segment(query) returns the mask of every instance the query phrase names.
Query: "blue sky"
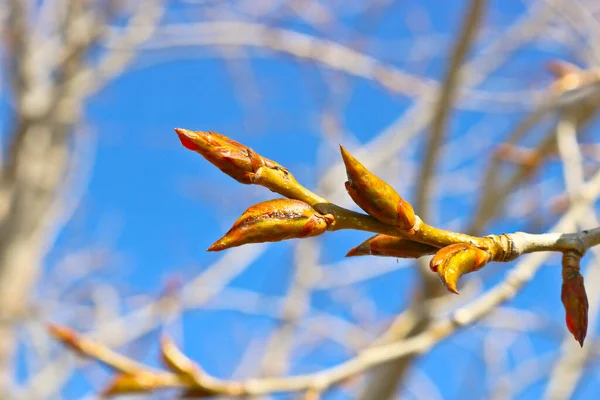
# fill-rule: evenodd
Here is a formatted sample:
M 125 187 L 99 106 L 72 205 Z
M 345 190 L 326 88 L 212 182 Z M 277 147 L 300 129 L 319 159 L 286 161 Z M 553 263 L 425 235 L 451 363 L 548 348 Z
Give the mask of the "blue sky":
M 119 255 L 91 280 L 114 285 L 125 293 L 158 296 L 172 279 L 186 283 L 224 255 L 204 252 L 248 206 L 274 196 L 265 189 L 241 185 L 226 176 L 196 154 L 182 148 L 173 130 L 174 126 L 195 130 L 214 130 L 236 139 L 290 169 L 305 186 L 314 188 L 323 172 L 340 160 L 336 140 L 352 149 L 370 142 L 414 103 L 414 99 L 389 92 L 377 84 L 283 54 L 247 48 L 242 59 L 225 62 L 212 47 L 152 50 L 141 53 L 129 70 L 88 101 L 86 108 L 86 127 L 98 143 L 88 190 L 48 258 L 49 267 L 66 252 L 99 243 Z M 275 26 L 343 42 L 360 33 L 372 39 L 361 50 L 415 75 L 440 80 L 447 66 L 449 43 L 459 24 L 465 1 L 392 2 L 372 27 L 361 13 L 341 14 L 338 22 L 343 29 L 318 31 L 287 12 L 271 23 Z M 447 228 L 464 228 L 476 200 L 473 195 L 493 147 L 525 113 L 482 109 L 478 111 L 455 110 L 449 123 L 448 141 L 460 144 L 440 162 L 441 188 L 434 205 L 434 225 Z M 186 312 L 181 321 L 165 326 L 167 332 L 183 332 L 183 346 L 188 354 L 214 375 L 228 378 L 247 344 L 265 338 L 275 322 L 270 318 L 225 310 L 201 309 Z M 377 334 L 407 304 L 416 285 L 413 261 L 379 260 L 400 268 L 354 285 L 333 290 L 316 290 L 311 297 L 311 309 L 327 312 L 357 322 L 348 298 L 371 299 L 370 331 Z M 482 358 L 487 329 L 475 326 L 456 335 L 416 362 L 417 368 L 434 380 L 443 398 L 483 398 L 488 395 Z M 478 88 L 482 90 L 506 92 L 545 87 L 552 79 L 543 69 L 546 62 L 557 57 L 577 62 L 570 50 L 544 39 L 522 46 Z M 296 242 L 270 244 L 250 267 L 230 282 L 230 287 L 278 296 L 285 294 L 290 281 Z M 563 325 L 558 260 L 556 256 L 509 305 L 538 314 L 553 324 Z M 546 200 L 563 190 L 560 165 L 553 160 L 535 180 L 542 183 L 537 226 L 509 216 L 488 226 L 490 233 L 508 232 L 522 229 L 545 230 L 557 217 L 549 214 Z M 424 132 L 418 133 L 384 170 L 408 201 L 413 199 L 417 171 L 413 168 L 422 156 Z M 559 347 L 562 337 L 555 333 L 536 332 L 516 335 L 507 355 L 509 371 L 529 357 L 540 356 Z M 484 25 L 493 33 L 483 35 L 474 50 L 474 56 L 527 10 L 522 1 L 491 1 Z M 313 348 L 296 349 L 298 357 L 290 372 L 305 372 L 344 361 L 352 353 L 326 339 Z M 327 268 L 338 268 L 347 250 L 368 237 L 368 233 L 338 232 L 322 235 L 320 261 Z M 411 43 L 418 34 L 408 28 L 424 10 L 431 22 L 421 35 L 435 33 L 444 47 L 424 61 L 406 61 L 415 50 Z M 206 17 L 199 5 L 180 3 L 170 5 L 166 18 L 168 22 L 203 21 Z M 343 131 L 330 143 L 324 142 L 320 123 L 324 107 L 334 105 Z M 511 264 L 492 264 L 481 273 L 484 288 L 500 281 Z M 592 364 L 576 397 L 585 399 L 600 388 L 596 378 L 597 370 Z M 149 362 L 156 354 L 155 333 L 144 340 L 137 351 Z M 539 398 L 545 387 L 544 379 L 517 394 L 522 399 Z M 79 376 L 66 390 L 65 397 L 78 396 L 88 387 Z M 413 398 L 418 376 L 406 388 L 406 398 Z M 246 76 L 232 76 L 232 66 L 251 72 Z M 585 140 L 595 142 L 599 138 L 591 129 Z M 341 391 L 333 390 L 332 398 L 349 398 Z M 334 80 L 341 82 L 333 93 L 327 85 Z M 540 128 L 526 138 L 524 144 L 543 132 Z M 414 166 L 400 171 L 388 170 L 406 164 Z M 124 301 L 122 313 L 136 307 Z M 363 257 L 364 269 L 374 262 Z M 236 18 L 247 19 L 242 12 Z

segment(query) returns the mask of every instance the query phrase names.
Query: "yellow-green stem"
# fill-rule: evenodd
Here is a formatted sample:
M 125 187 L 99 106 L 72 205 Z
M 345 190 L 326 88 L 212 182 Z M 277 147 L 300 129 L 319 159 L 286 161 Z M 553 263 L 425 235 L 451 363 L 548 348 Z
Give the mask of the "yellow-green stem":
M 315 194 L 298 183 L 292 174 L 284 170 L 265 167 L 260 167 L 253 177 L 253 183 L 266 187 L 272 191 L 280 194 L 285 197 L 302 201 L 314 207 L 316 204 L 325 203 L 329 203 L 327 200 Z

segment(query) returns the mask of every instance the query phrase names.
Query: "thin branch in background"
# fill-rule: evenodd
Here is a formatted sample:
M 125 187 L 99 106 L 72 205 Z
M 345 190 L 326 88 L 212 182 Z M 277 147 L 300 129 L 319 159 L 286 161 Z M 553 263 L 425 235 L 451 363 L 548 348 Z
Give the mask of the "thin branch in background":
M 319 1 L 271 1 L 209 2 L 192 0 L 184 3 L 196 10 L 216 10 L 206 23 L 158 26 L 163 12 L 167 11 L 167 6 L 159 1 L 147 2 L 135 2 L 138 7 L 125 28 L 111 27 L 106 24 L 90 25 L 88 30 L 75 29 L 67 30 L 71 34 L 69 44 L 78 43 L 82 46 L 76 53 L 86 48 L 86 43 L 105 45 L 104 49 L 98 46 L 101 63 L 70 65 L 76 73 L 65 74 L 69 78 L 53 91 L 41 85 L 27 93 L 26 100 L 15 105 L 23 104 L 31 110 L 40 109 L 52 93 L 62 93 L 59 100 L 50 107 L 57 110 L 51 118 L 36 127 L 52 128 L 59 139 L 57 149 L 71 144 L 71 139 L 78 139 L 71 128 L 78 126 L 83 115 L 80 104 L 85 104 L 90 94 L 95 93 L 123 71 L 140 51 L 147 55 L 154 49 L 165 49 L 171 52 L 176 46 L 197 46 L 208 49 L 220 46 L 244 49 L 232 56 L 252 65 L 256 55 L 251 48 L 268 49 L 297 57 L 319 67 L 333 69 L 352 89 L 356 82 L 369 81 L 380 83 L 393 93 L 414 98 L 415 104 L 378 135 L 359 149 L 359 157 L 378 172 L 391 166 L 389 161 L 396 158 L 400 150 L 408 152 L 407 146 L 413 138 L 430 124 L 441 126 L 442 137 L 452 108 L 488 114 L 496 112 L 506 114 L 506 109 L 522 111 L 534 106 L 533 113 L 528 114 L 533 122 L 514 135 L 519 136 L 515 144 L 539 121 L 537 111 L 545 107 L 543 115 L 558 110 L 565 119 L 564 108 L 578 104 L 578 100 L 593 99 L 597 90 L 597 85 L 571 92 L 547 102 L 537 98 L 545 96 L 548 92 L 531 89 L 502 92 L 487 89 L 490 81 L 505 79 L 499 76 L 498 69 L 510 60 L 514 50 L 536 45 L 535 41 L 542 36 L 550 37 L 554 47 L 580 45 L 572 40 L 574 36 L 562 17 L 556 15 L 556 8 L 546 2 L 536 2 L 524 12 L 522 17 L 505 30 L 492 29 L 502 34 L 474 55 L 469 63 L 460 63 L 464 81 L 456 90 L 446 93 L 448 104 L 435 112 L 437 92 L 450 84 L 449 79 L 440 83 L 403 71 L 401 67 L 383 62 L 389 55 L 377 56 L 381 49 L 393 48 L 394 40 L 367 42 L 372 39 L 367 29 L 346 26 L 346 18 L 360 18 L 361 10 L 397 5 L 384 1 L 338 7 L 334 16 L 328 6 Z M 63 323 L 80 322 L 84 325 L 94 317 L 98 317 L 90 338 L 110 347 L 135 346 L 139 337 L 160 327 L 165 321 L 165 304 L 173 304 L 168 317 L 180 318 L 186 310 L 235 310 L 243 314 L 258 315 L 280 321 L 283 329 L 275 332 L 271 346 L 272 353 L 281 348 L 276 343 L 283 343 L 277 364 L 285 366 L 279 370 L 282 375 L 286 369 L 323 340 L 330 340 L 352 356 L 347 378 L 340 377 L 335 370 L 324 370 L 325 386 L 341 382 L 348 396 L 355 397 L 364 381 L 359 375 L 391 360 L 413 360 L 412 355 L 426 353 L 447 334 L 428 331 L 438 329 L 446 332 L 443 321 L 451 321 L 450 335 L 461 324 L 469 325 L 482 318 L 480 324 L 488 330 L 507 329 L 517 335 L 523 332 L 537 332 L 539 321 L 535 322 L 517 310 L 513 314 L 491 313 L 488 308 L 484 317 L 469 318 L 470 312 L 478 312 L 477 304 L 486 299 L 485 307 L 495 308 L 498 303 L 512 297 L 520 286 L 532 277 L 539 265 L 521 270 L 522 263 L 517 264 L 518 273 L 514 270 L 501 285 L 493 289 L 498 297 L 490 301 L 485 293 L 471 303 L 473 292 L 482 293 L 481 278 L 471 279 L 461 290 L 462 296 L 449 301 L 450 296 L 432 297 L 419 294 L 412 299 L 418 306 L 416 311 L 430 315 L 434 325 L 427 327 L 419 326 L 420 319 L 412 304 L 394 320 L 382 335 L 375 337 L 373 331 L 379 331 L 384 321 L 372 326 L 373 320 L 363 327 L 352 323 L 353 316 L 343 317 L 310 308 L 311 290 L 335 290 L 341 286 L 360 284 L 372 285 L 369 279 L 406 267 L 409 263 L 397 264 L 380 259 L 368 263 L 369 268 L 358 270 L 359 261 L 337 262 L 324 266 L 317 266 L 318 255 L 314 253 L 315 265 L 319 270 L 307 288 L 297 282 L 288 293 L 290 306 L 284 307 L 284 298 L 240 290 L 229 286 L 232 279 L 245 271 L 267 247 L 258 245 L 254 248 L 232 251 L 231 255 L 204 270 L 176 293 L 160 299 L 144 298 L 141 307 L 123 315 L 116 315 L 116 305 L 130 303 L 130 298 L 120 297 L 120 287 L 97 287 L 94 282 L 87 283 L 77 296 L 65 301 L 59 298 L 49 300 L 48 304 L 25 315 L 27 328 L 35 332 L 27 343 L 32 361 L 39 352 L 40 367 L 30 365 L 33 378 L 26 383 L 26 388 L 17 394 L 33 398 L 54 398 L 68 379 L 76 374 L 85 363 L 74 363 L 73 357 L 63 353 L 52 359 L 47 352 L 47 341 L 40 340 L 39 321 L 48 312 L 60 316 Z M 56 48 L 60 48 L 62 42 L 41 34 L 61 29 L 61 18 L 66 19 L 73 26 L 79 26 L 68 15 L 49 15 L 53 5 L 61 2 L 43 1 L 46 25 L 38 25 L 32 40 L 26 40 L 25 36 L 16 38 L 24 43 L 36 43 L 30 55 L 14 61 L 21 63 L 37 60 L 39 68 L 32 73 L 25 68 L 21 71 L 28 81 L 36 83 L 43 75 L 44 65 L 64 65 L 66 60 L 78 59 L 71 56 L 54 56 Z M 585 206 L 592 214 L 595 192 L 587 189 L 598 179 L 595 177 L 582 188 L 567 190 L 570 200 L 561 213 L 569 209 L 567 217 L 578 221 L 589 219 L 577 210 Z M 338 202 L 347 195 L 341 191 L 339 164 L 323 172 L 319 185 L 332 201 Z M 577 366 L 571 375 L 564 375 L 566 391 L 571 391 L 576 387 L 584 358 L 596 357 L 598 345 L 589 337 L 583 353 L 577 353 L 573 359 Z M 224 384 L 249 384 L 250 391 L 268 389 L 268 385 L 299 385 L 298 377 L 269 377 L 261 379 L 223 381 Z M 500 184 L 497 179 L 500 172 L 494 169 L 495 176 L 488 184 L 498 187 L 510 187 L 507 191 L 492 196 L 492 203 L 502 204 L 515 196 L 512 189 L 522 185 L 530 173 Z M 561 234 L 533 236 L 513 234 L 519 244 L 541 239 L 545 247 L 561 251 Z M 84 290 L 101 297 L 104 292 L 113 300 L 113 308 L 108 308 L 101 304 L 88 306 L 72 303 L 88 297 L 81 295 Z M 540 146 L 532 150 L 533 154 L 542 153 L 542 158 L 549 159 L 557 152 L 545 145 L 554 146 L 554 133 L 552 128 Z M 327 395 L 320 376 L 307 387 L 306 398 L 321 398 Z M 424 375 L 420 379 L 417 375 L 407 386 L 407 390 L 419 397 L 419 386 L 433 388 L 428 376 Z M 403 172 L 401 186 L 411 186 L 412 172 L 418 164 L 410 160 L 401 164 Z M 0 193 L 0 216 L 9 212 L 7 199 L 13 189 L 3 183 Z M 70 148 L 65 160 L 67 174 L 79 166 L 72 157 L 84 153 Z M 598 4 L 582 0 L 577 3 L 593 20 Z M 46 221 L 58 232 L 65 221 L 59 221 L 51 210 Z M 500 132 L 500 127 L 488 122 L 493 129 L 488 129 L 489 143 L 493 143 Z M 463 196 L 476 195 L 476 187 L 462 184 L 460 191 Z M 512 218 L 520 213 L 513 209 L 509 212 L 498 209 L 493 215 Z M 565 352 L 555 371 L 568 365 L 573 354 Z M 451 144 L 458 149 L 477 139 L 464 137 Z M 586 115 L 576 116 L 575 132 L 582 131 Z M 303 27 L 297 31 L 281 27 L 289 22 L 290 17 L 293 24 L 300 23 Z M 337 101 L 339 86 L 331 86 L 330 104 Z M 453 181 L 466 172 L 461 170 L 442 176 Z M 345 43 L 340 37 L 356 35 L 360 43 Z M 429 35 L 425 38 L 417 37 L 414 43 L 419 45 L 440 35 Z M 34 133 L 44 135 L 44 131 L 27 128 L 21 131 L 24 136 Z M 590 121 L 595 114 L 595 107 L 587 107 L 587 117 Z M 165 382 L 186 387 L 184 383 L 171 377 Z M 51 247 L 55 233 L 49 233 L 45 248 Z M 84 11 L 91 9 L 74 8 L 69 11 L 74 15 Z M 590 268 L 585 281 L 596 281 Z M 577 234 L 566 235 L 571 247 Z M 256 78 L 262 78 L 262 69 L 255 67 Z M 418 373 L 413 362 L 405 370 Z M 67 219 L 78 202 L 68 206 Z M 444 37 L 436 47 L 438 54 L 443 47 Z M 288 318 L 280 312 L 286 308 L 293 318 Z M 425 332 L 414 339 L 408 337 L 418 331 Z M 446 148 L 439 151 L 439 157 L 446 157 Z M 522 252 L 536 251 L 534 245 L 528 249 L 522 248 Z M 52 167 L 55 159 L 44 154 L 50 160 L 47 164 Z M 522 260 L 539 260 L 537 254 Z M 217 389 L 227 392 L 230 388 L 217 385 Z M 592 20 L 586 20 L 586 30 L 591 28 Z M 515 386 L 527 385 L 530 380 L 526 379 Z M 552 326 L 553 340 L 559 330 Z M 507 78 L 520 83 L 523 77 Z M 64 129 L 64 123 L 73 123 L 70 129 Z M 596 300 L 590 295 L 590 304 L 593 308 Z M 63 187 L 68 189 L 70 183 L 65 178 Z M 528 168 L 517 168 L 517 176 Z M 593 238 L 585 237 L 588 244 L 597 240 Z M 570 230 L 564 222 L 560 231 Z M 303 376 L 316 378 L 320 372 Z M 347 117 L 338 110 L 340 121 Z M 73 54 L 74 47 L 69 47 L 66 54 Z M 555 36 L 547 34 L 555 26 Z M 331 40 L 320 39 L 319 34 L 323 34 Z M 136 368 L 145 370 L 146 366 L 136 364 Z M 569 196 L 582 190 L 584 195 Z M 352 368 L 357 368 L 362 373 L 352 373 Z M 556 187 L 556 181 L 544 183 Z M 435 288 L 440 289 L 441 285 L 435 280 Z M 592 35 L 589 39 L 591 45 L 595 39 Z M 239 75 L 232 69 L 229 75 Z M 493 216 L 484 218 L 487 224 Z M 590 328 L 596 322 L 591 317 Z M 95 383 L 99 375 L 92 374 Z M 435 396 L 436 391 L 432 390 L 429 397 Z M 469 147 L 470 152 L 474 152 L 476 147 Z M 61 203 L 54 201 L 51 208 Z M 540 161 L 535 168 L 544 166 Z M 359 364 L 352 364 L 353 360 L 359 360 Z M 174 17 L 169 12 L 169 22 Z M 298 270 L 297 275 L 307 272 Z M 387 381 L 397 379 L 392 376 Z M 64 285 L 72 284 L 65 280 Z M 515 325 L 513 321 L 523 322 Z M 80 189 L 85 189 L 84 182 Z
M 145 381 L 152 388 L 178 388 L 211 393 L 220 393 L 232 396 L 259 395 L 277 392 L 315 390 L 320 392 L 343 380 L 361 373 L 378 365 L 389 362 L 407 355 L 423 353 L 457 330 L 478 321 L 486 316 L 496 307 L 514 296 L 523 285 L 530 281 L 549 255 L 548 253 L 536 253 L 525 257 L 507 276 L 505 280 L 495 286 L 470 304 L 460 308 L 447 317 L 437 321 L 420 334 L 402 341 L 370 348 L 360 353 L 357 357 L 331 368 L 311 374 L 279 378 L 269 378 L 245 381 L 222 381 L 204 374 L 196 376 L 192 381 L 183 380 L 179 375 L 164 371 L 154 371 L 113 352 L 102 345 L 61 327 L 52 328 L 58 338 L 68 345 L 88 356 L 99 360 L 118 371 L 130 374 L 134 378 L 142 375 L 150 379 Z M 586 184 L 581 193 L 583 200 L 570 209 L 552 231 L 562 231 L 585 213 L 590 203 L 596 200 L 600 194 L 600 173 Z
M 189 309 L 198 308 L 220 293 L 223 288 L 244 271 L 267 249 L 268 245 L 264 244 L 246 248 L 235 249 L 222 257 L 180 289 L 180 297 L 184 308 Z M 119 347 L 131 342 L 158 328 L 162 322 L 161 316 L 161 303 L 151 302 L 145 305 L 100 326 L 89 336 L 93 339 L 102 341 L 113 347 Z M 23 391 L 19 395 L 25 398 L 51 398 L 56 394 L 75 371 L 71 354 L 64 353 L 43 368 L 26 383 Z M 64 367 L 70 365 L 74 368 Z
M 567 193 L 572 204 L 580 202 L 581 187 L 585 184 L 583 168 L 584 162 L 577 139 L 576 124 L 575 116 L 568 109 L 564 117 L 559 121 L 557 132 L 557 142 L 558 150 L 562 160 L 564 172 L 564 179 Z M 580 350 L 576 350 L 566 337 L 562 344 L 559 358 L 554 365 L 550 374 L 550 378 L 546 391 L 546 398 L 559 399 L 568 398 L 572 396 L 583 374 L 593 348 L 590 344 Z M 595 332 L 600 314 L 600 293 L 596 290 L 592 290 L 587 296 L 589 304 L 588 331 Z M 600 258 L 600 252 L 594 248 L 592 252 L 594 258 L 584 276 L 585 281 L 589 287 L 597 287 L 600 283 L 600 269 L 595 265 Z M 594 207 L 589 207 L 581 218 L 575 221 L 582 229 L 586 229 L 599 223 Z
M 600 50 L 599 43 L 597 38 L 600 33 L 600 26 L 597 20 L 591 14 L 588 9 L 583 6 L 578 0 L 567 1 L 559 0 L 544 0 L 558 13 L 568 22 L 571 27 L 581 35 L 583 39 L 588 41 L 587 46 L 589 50 L 585 53 L 589 53 L 588 57 L 595 65 L 600 65 Z
M 468 5 L 461 31 L 457 34 L 453 48 L 449 67 L 440 90 L 439 98 L 433 111 L 431 130 L 426 147 L 424 159 L 418 179 L 415 204 L 421 218 L 431 219 L 429 211 L 433 185 L 433 180 L 438 153 L 443 142 L 447 119 L 457 96 L 456 90 L 459 85 L 460 75 L 465 73 L 464 61 L 471 46 L 475 39 L 478 28 L 483 18 L 487 2 L 483 0 L 472 0 Z M 407 357 L 389 365 L 379 368 L 367 384 L 361 394 L 362 399 L 372 399 L 385 400 L 393 397 L 396 390 L 412 361 L 412 357 Z M 437 281 L 430 272 L 427 263 L 419 262 L 419 272 L 422 288 L 414 295 L 410 308 L 416 317 L 412 330 L 406 332 L 408 337 L 420 334 L 429 324 L 431 317 L 421 305 L 423 298 L 434 298 L 440 296 L 440 287 Z M 394 334 L 393 340 L 403 339 Z
M 278 376 L 286 373 L 289 368 L 292 354 L 295 332 L 295 327 L 301 319 L 305 318 L 311 301 L 311 293 L 319 275 L 318 261 L 320 253 L 320 248 L 317 242 L 308 239 L 297 244 L 295 251 L 294 274 L 282 311 L 282 320 L 280 326 L 272 333 L 267 342 L 265 353 L 260 364 L 261 376 Z
M 471 0 L 460 32 L 456 38 L 447 73 L 440 89 L 440 94 L 434 109 L 434 116 L 431 123 L 431 132 L 428 138 L 424 158 L 418 180 L 419 184 L 416 194 L 415 203 L 422 218 L 430 221 L 430 200 L 432 196 L 433 179 L 438 158 L 438 152 L 442 145 L 447 127 L 447 122 L 457 95 L 456 91 L 462 74 L 464 74 L 463 65 L 471 46 L 475 39 L 478 28 L 482 21 L 487 3 L 485 0 Z

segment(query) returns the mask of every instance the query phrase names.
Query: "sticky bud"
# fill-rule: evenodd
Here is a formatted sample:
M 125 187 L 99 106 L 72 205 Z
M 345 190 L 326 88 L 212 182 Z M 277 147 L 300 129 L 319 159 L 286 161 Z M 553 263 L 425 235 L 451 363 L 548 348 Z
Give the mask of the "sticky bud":
M 438 274 L 440 278 L 449 291 L 458 294 L 456 285 L 459 278 L 468 273 L 479 270 L 490 261 L 491 255 L 486 251 L 465 243 L 460 243 L 447 246 L 439 250 L 435 255 L 430 262 L 430 269 Z
M 561 298 L 565 311 L 565 320 L 568 329 L 582 347 L 587 333 L 588 319 L 588 310 L 589 306 L 583 278 L 579 271 L 579 262 L 580 256 L 573 256 L 566 253 L 563 256 L 563 265 L 562 276 L 563 280 L 561 294 Z
M 284 168 L 275 162 L 259 155 L 250 148 L 221 134 L 214 132 L 191 131 L 179 128 L 174 128 L 183 146 L 202 155 L 206 159 L 226 174 L 243 184 L 249 184 L 253 183 L 253 177 L 259 168 L 264 166 L 271 168 L 285 170 Z
M 372 237 L 350 250 L 346 255 L 347 257 L 368 255 L 393 257 L 400 258 L 419 258 L 425 255 L 434 254 L 440 248 L 426 244 L 417 242 L 407 239 L 381 234 Z
M 331 214 L 321 215 L 309 205 L 299 200 L 285 199 L 275 199 L 256 204 L 246 210 L 225 235 L 208 248 L 208 251 L 218 251 L 250 243 L 274 242 L 294 238 L 302 238 L 320 235 L 334 222 L 334 218 Z
M 378 220 L 387 224 L 397 226 L 406 230 L 412 229 L 415 223 L 415 216 L 414 211 L 411 205 L 400 197 L 400 196 L 391 186 L 368 170 L 341 146 L 340 146 L 342 157 L 346 168 L 348 180 L 345 184 L 346 189 L 353 200 L 357 205 L 370 215 Z

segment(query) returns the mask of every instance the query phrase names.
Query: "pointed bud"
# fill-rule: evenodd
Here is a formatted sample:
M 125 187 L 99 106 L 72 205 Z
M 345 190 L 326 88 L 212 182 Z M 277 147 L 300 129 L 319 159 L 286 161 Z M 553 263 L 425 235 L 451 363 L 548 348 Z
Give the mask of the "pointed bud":
M 458 279 L 463 275 L 478 270 L 490 261 L 491 255 L 486 251 L 465 243 L 460 243 L 447 246 L 439 250 L 435 255 L 430 262 L 430 269 L 438 274 L 440 278 L 449 291 L 458 294 L 456 286 Z
M 140 373 L 132 374 L 123 373 L 117 374 L 102 394 L 106 397 L 125 394 L 144 393 L 148 393 L 162 387 L 166 382 L 163 376 L 140 370 Z
M 547 67 L 548 71 L 554 75 L 557 80 L 571 74 L 578 74 L 582 72 L 582 69 L 575 65 L 571 63 L 560 60 L 552 60 L 547 63 Z
M 334 217 L 330 214 L 322 215 L 309 205 L 299 200 L 285 199 L 275 199 L 256 204 L 246 210 L 224 237 L 216 241 L 213 245 L 209 247 L 208 251 L 218 251 L 250 243 L 274 242 L 294 238 L 303 238 L 322 234 L 334 221 Z
M 271 160 L 262 157 L 248 147 L 223 135 L 213 132 L 192 131 L 179 128 L 174 128 L 183 146 L 202 155 L 206 159 L 225 173 L 241 183 L 246 184 L 252 183 L 254 175 L 259 168 L 263 166 L 270 168 L 285 170 L 282 166 Z
M 372 237 L 351 250 L 347 253 L 346 257 L 355 256 L 371 255 L 378 256 L 386 256 L 400 258 L 419 258 L 423 256 L 436 253 L 439 249 L 437 247 L 403 238 L 380 234 Z
M 582 347 L 587 333 L 588 319 L 588 310 L 589 306 L 583 278 L 579 271 L 579 265 L 580 255 L 572 256 L 566 253 L 563 256 L 563 268 L 562 273 L 563 281 L 561 293 L 561 300 L 565 309 L 565 316 L 566 324 L 568 329 Z
M 80 336 L 77 332 L 72 329 L 68 327 L 57 324 L 52 323 L 48 323 L 47 328 L 49 332 L 54 338 L 58 340 L 71 349 L 84 356 L 86 355 L 85 348 L 85 339 Z
M 416 221 L 414 211 L 411 205 L 400 197 L 400 195 L 388 184 L 379 178 L 368 170 L 341 146 L 340 146 L 342 157 L 346 168 L 348 180 L 345 184 L 347 191 L 355 203 L 371 216 L 387 224 L 397 226 L 406 230 L 412 229 Z

